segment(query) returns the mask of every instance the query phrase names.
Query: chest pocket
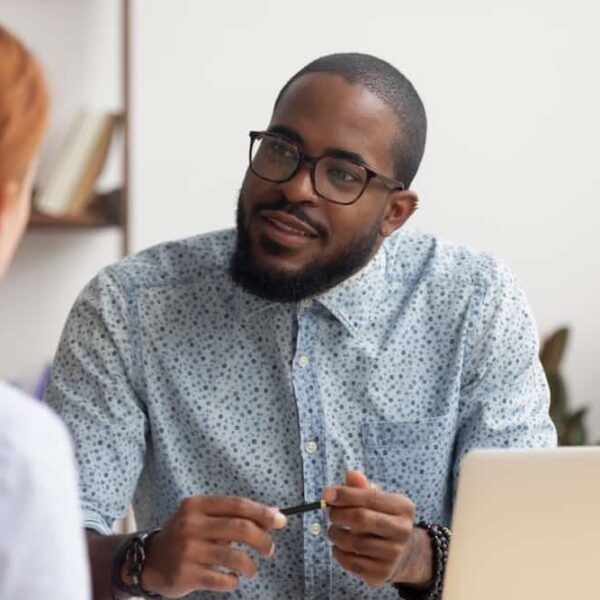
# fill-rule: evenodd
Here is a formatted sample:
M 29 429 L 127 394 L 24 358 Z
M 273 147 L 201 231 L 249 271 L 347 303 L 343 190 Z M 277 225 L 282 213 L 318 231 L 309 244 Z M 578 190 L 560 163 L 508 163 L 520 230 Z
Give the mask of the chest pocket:
M 446 415 L 442 416 L 407 422 L 367 422 L 363 424 L 361 433 L 364 450 L 367 476 L 387 491 L 401 493 L 411 499 L 416 506 L 418 518 L 430 519 L 434 520 L 442 518 L 451 486 L 452 454 L 454 439 L 453 417 Z

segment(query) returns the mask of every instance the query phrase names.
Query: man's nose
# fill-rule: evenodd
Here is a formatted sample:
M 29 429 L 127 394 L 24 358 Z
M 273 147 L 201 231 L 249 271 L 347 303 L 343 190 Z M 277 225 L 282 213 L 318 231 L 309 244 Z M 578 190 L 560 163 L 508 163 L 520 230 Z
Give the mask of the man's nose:
M 319 201 L 319 196 L 317 195 L 313 185 L 311 174 L 312 165 L 307 162 L 303 162 L 290 180 L 281 184 L 282 190 L 289 201 L 295 203 L 306 203 L 317 204 Z

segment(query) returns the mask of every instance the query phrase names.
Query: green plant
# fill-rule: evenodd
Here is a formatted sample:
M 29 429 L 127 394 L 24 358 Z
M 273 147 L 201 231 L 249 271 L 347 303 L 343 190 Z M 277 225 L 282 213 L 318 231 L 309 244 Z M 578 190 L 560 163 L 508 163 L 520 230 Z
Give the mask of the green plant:
M 588 408 L 582 408 L 571 411 L 569 405 L 567 390 L 560 368 L 561 363 L 569 336 L 569 328 L 560 328 L 548 337 L 542 345 L 540 353 L 540 359 L 546 375 L 550 389 L 550 416 L 556 426 L 559 446 L 585 445 L 587 441 L 587 434 L 584 419 Z

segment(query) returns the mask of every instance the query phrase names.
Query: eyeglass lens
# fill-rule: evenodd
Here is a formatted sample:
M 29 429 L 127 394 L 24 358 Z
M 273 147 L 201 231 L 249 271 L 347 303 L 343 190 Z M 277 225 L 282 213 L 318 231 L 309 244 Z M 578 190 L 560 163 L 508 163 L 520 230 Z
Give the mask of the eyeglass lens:
M 315 191 L 320 195 L 335 202 L 344 203 L 352 203 L 358 198 L 366 186 L 368 178 L 367 172 L 364 167 L 345 159 L 329 156 L 323 156 L 317 160 L 314 170 L 314 179 Z M 263 135 L 254 139 L 252 147 L 251 162 L 252 170 L 259 176 L 270 181 L 281 182 L 288 180 L 296 171 L 301 161 L 301 155 L 297 147 L 277 136 Z

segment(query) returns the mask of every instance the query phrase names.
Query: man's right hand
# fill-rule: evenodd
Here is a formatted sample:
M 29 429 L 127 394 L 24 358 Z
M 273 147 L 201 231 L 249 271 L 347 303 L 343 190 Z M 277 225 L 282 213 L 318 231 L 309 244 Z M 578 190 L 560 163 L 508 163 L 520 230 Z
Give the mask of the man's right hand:
M 252 579 L 257 573 L 257 562 L 245 552 L 230 545 L 235 542 L 243 544 L 255 550 L 263 557 L 273 557 L 275 548 L 270 532 L 285 526 L 287 518 L 276 509 L 245 498 L 222 496 L 196 496 L 185 499 L 168 523 L 150 541 L 141 579 L 144 588 L 168 598 L 178 598 L 198 590 L 231 591 L 239 588 L 239 575 Z

